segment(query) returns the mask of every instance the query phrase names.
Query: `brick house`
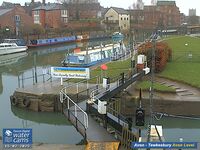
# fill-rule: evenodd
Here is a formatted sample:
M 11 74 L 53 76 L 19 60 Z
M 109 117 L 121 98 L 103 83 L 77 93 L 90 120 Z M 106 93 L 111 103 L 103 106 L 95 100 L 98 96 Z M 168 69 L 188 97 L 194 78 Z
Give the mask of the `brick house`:
M 54 3 L 50 3 L 46 4 L 43 4 L 43 5 L 36 8 L 32 10 L 32 15 L 34 22 L 34 24 L 40 24 L 42 27 L 47 28 L 58 28 L 64 26 L 68 21 L 68 12 L 66 8 L 63 5 Z
M 17 37 L 21 31 L 26 27 L 32 26 L 33 25 L 33 21 L 32 17 L 28 15 L 23 7 L 19 4 L 14 4 L 13 7 L 5 9 L 4 8 L 0 8 L 0 28 L 5 28 L 5 27 L 9 28 L 10 31 L 16 33 Z
M 92 19 L 96 19 L 100 17 L 101 17 L 101 7 L 99 3 L 77 3 L 79 4 L 75 3 L 76 4 L 72 3 L 67 4 L 66 6 L 69 11 L 69 19 L 72 20 L 77 20 Z
M 130 17 L 129 12 L 122 8 L 112 7 L 109 9 L 108 9 L 104 16 L 105 24 L 107 25 L 107 29 L 110 29 L 124 31 L 128 31 L 130 28 Z
M 157 7 L 158 11 L 159 11 L 163 14 L 162 19 L 163 19 L 163 23 L 164 27 L 169 28 L 177 27 L 180 26 L 181 22 L 181 17 L 179 8 L 176 6 L 176 2 L 174 1 L 166 1 L 162 0 L 164 1 L 158 1 L 157 3 Z
M 159 1 L 158 0 L 157 5 L 152 5 L 144 6 L 144 8 L 140 10 L 129 10 L 131 17 L 131 27 L 135 28 L 152 29 L 158 29 L 175 28 L 180 26 L 181 22 L 181 17 L 179 9 L 176 5 L 175 1 Z

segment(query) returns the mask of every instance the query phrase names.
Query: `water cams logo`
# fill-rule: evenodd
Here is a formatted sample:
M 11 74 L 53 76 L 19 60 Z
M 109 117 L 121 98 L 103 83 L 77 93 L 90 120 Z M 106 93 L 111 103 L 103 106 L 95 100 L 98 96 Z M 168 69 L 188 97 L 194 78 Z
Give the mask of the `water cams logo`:
M 4 148 L 31 148 L 32 146 L 32 129 L 3 129 L 3 144 Z

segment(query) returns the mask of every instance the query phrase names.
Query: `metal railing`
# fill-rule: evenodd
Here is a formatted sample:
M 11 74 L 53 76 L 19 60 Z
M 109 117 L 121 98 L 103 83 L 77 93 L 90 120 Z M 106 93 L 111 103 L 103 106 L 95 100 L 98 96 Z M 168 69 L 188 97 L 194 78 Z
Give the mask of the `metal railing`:
M 20 75 L 18 75 L 18 85 L 19 89 L 20 87 L 24 88 L 27 82 L 29 84 L 32 82 L 33 85 L 39 83 L 39 81 L 42 81 L 44 83 L 48 81 L 52 82 L 52 80 L 53 80 L 50 72 L 50 68 L 48 67 L 44 68 L 46 69 L 42 68 L 33 68 L 28 71 L 24 72 L 20 72 Z
M 78 123 L 79 121 L 80 125 L 84 126 L 85 131 L 88 127 L 88 116 L 86 112 L 77 104 L 66 94 L 66 88 L 63 88 L 60 92 L 60 102 L 63 103 L 64 103 L 65 100 L 67 104 L 67 108 L 69 114 L 70 112 L 75 118 L 76 123 L 76 127 L 78 130 Z M 68 117 L 70 117 L 70 113 L 69 115 L 68 113 Z

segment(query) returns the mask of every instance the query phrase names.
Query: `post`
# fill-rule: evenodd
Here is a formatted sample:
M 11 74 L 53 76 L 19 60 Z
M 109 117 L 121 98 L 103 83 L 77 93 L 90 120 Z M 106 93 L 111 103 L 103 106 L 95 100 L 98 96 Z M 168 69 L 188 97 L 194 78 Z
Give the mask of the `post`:
M 61 78 L 61 86 L 63 86 L 63 77 L 61 76 L 60 80 Z
M 20 78 L 18 74 L 18 88 L 20 88 Z
M 32 69 L 33 82 L 33 86 L 35 84 L 34 81 L 34 77 L 35 79 L 34 74 L 34 70 Z
M 22 88 L 24 88 L 24 73 L 22 73 Z
M 36 59 L 36 54 L 34 54 L 34 62 L 35 74 L 35 83 L 37 83 L 37 72 Z

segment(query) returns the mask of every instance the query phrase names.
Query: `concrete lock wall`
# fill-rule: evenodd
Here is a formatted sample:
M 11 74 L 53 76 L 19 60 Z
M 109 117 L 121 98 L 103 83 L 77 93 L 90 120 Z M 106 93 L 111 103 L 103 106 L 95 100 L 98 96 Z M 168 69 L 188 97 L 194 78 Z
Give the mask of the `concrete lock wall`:
M 156 112 L 166 113 L 172 115 L 176 115 L 193 116 L 200 116 L 200 102 L 196 101 L 192 101 L 168 100 L 154 99 L 153 102 L 153 111 Z M 127 115 L 135 115 L 135 111 L 136 109 L 139 105 L 139 101 L 133 98 L 130 98 L 125 101 L 127 102 L 123 102 L 121 108 L 122 114 Z M 150 100 L 146 98 L 143 98 L 142 101 L 142 106 L 145 110 L 145 114 L 149 116 L 149 112 Z M 122 109 L 125 108 L 127 109 Z
M 18 107 L 23 108 L 34 111 L 39 112 L 39 111 L 46 112 L 60 112 L 61 110 L 62 104 L 61 106 L 59 95 L 48 94 L 36 95 L 29 93 L 16 92 L 12 95 L 17 99 L 17 104 L 14 106 Z M 11 104 L 12 106 L 12 101 Z M 28 103 L 30 104 L 27 104 Z

